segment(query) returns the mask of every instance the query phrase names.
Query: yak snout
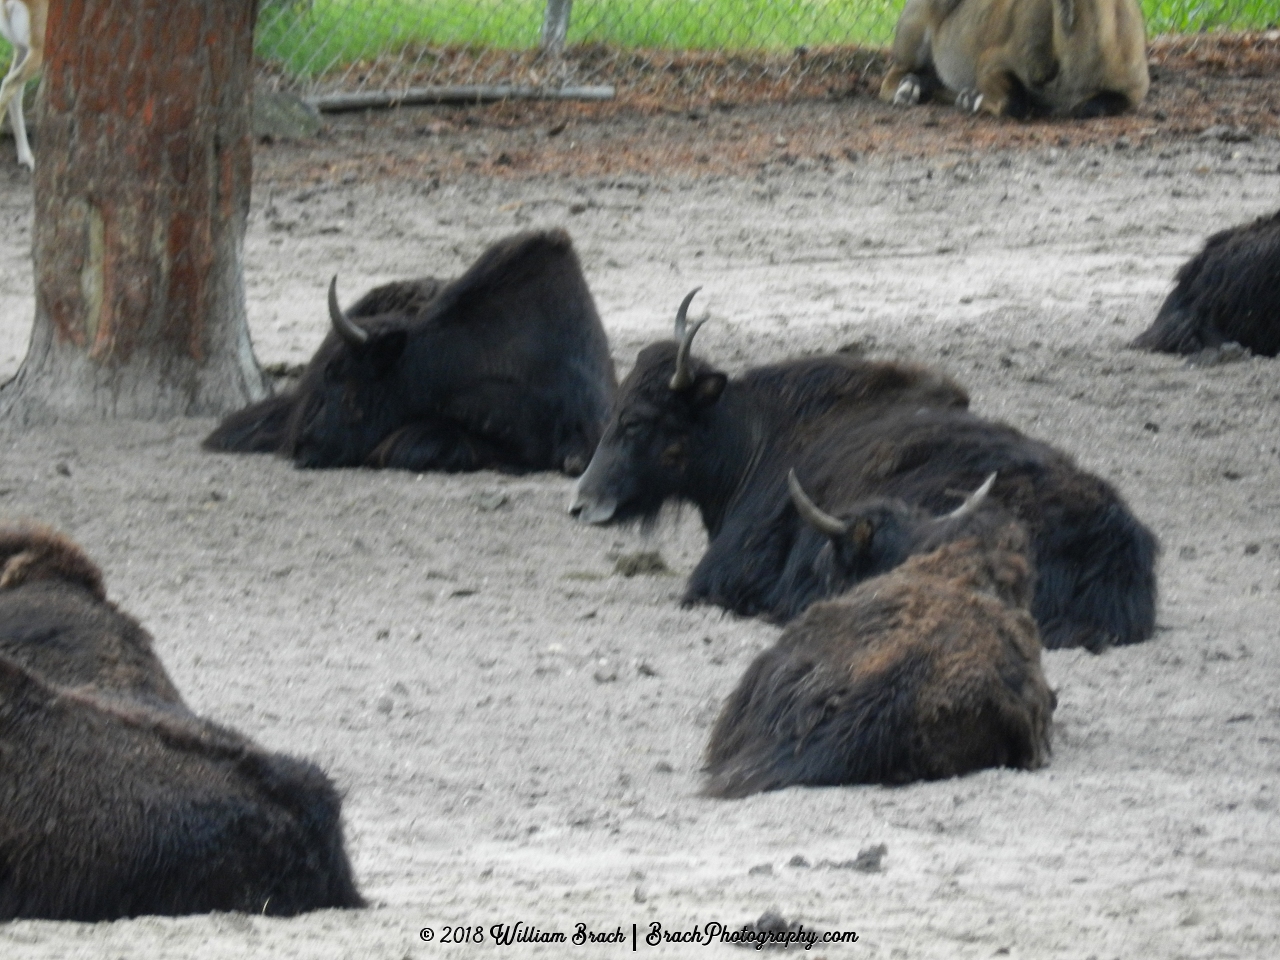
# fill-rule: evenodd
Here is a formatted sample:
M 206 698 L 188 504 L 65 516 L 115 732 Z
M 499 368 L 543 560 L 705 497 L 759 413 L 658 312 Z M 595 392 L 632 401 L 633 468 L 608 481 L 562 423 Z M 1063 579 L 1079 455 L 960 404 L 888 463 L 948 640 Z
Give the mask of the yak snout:
M 568 512 L 580 522 L 592 524 L 606 524 L 612 519 L 617 507 L 617 501 L 612 498 L 598 498 L 583 492 L 581 477 L 572 490 L 568 508 Z
M 609 493 L 607 487 L 607 466 L 603 465 L 603 458 L 598 448 L 596 453 L 575 483 L 571 495 L 567 511 L 580 522 L 592 524 L 607 524 L 612 520 L 617 510 L 618 502 L 617 497 Z

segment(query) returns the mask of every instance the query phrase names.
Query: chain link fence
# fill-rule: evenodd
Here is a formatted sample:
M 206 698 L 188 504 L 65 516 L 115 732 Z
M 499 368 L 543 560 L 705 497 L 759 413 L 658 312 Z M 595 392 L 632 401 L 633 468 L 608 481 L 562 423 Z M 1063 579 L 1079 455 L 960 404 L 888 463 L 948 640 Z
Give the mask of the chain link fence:
M 309 0 L 261 0 L 256 41 L 263 76 L 276 86 L 318 101 L 369 93 L 395 97 L 423 88 L 452 88 L 460 99 L 523 94 L 591 96 L 591 87 L 606 84 L 668 102 L 685 97 L 715 101 L 718 86 L 732 86 L 739 96 L 745 83 L 763 100 L 832 90 L 878 65 L 874 51 L 889 44 L 903 0 Z M 1149 35 L 1221 29 L 1268 29 L 1280 19 L 1278 0 L 1142 0 Z

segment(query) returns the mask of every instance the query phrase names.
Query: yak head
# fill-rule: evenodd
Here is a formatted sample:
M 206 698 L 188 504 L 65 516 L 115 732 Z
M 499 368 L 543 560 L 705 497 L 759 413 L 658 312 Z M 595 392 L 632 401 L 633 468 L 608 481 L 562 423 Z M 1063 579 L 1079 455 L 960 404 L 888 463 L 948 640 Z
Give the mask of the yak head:
M 611 417 L 590 462 L 576 484 L 569 511 L 582 522 L 600 524 L 637 518 L 654 519 L 666 499 L 687 494 L 691 471 L 695 466 L 695 452 L 704 451 L 710 441 L 712 410 L 727 384 L 727 376 L 690 357 L 692 339 L 706 318 L 686 323 L 688 307 L 699 287 L 682 301 L 675 319 L 675 341 L 654 343 L 642 350 L 632 371 L 620 387 Z
M 409 337 L 403 322 L 369 322 L 359 326 L 341 310 L 337 300 L 336 276 L 330 284 L 328 303 L 332 330 L 308 367 L 300 386 L 288 430 L 293 460 L 301 467 L 357 466 L 363 464 L 379 443 L 403 423 L 407 402 L 401 384 L 401 362 Z
M 835 595 L 864 580 L 896 568 L 911 555 L 932 550 L 944 543 L 981 532 L 990 523 L 988 517 L 1000 514 L 997 523 L 1008 521 L 999 510 L 983 509 L 996 478 L 994 473 L 955 510 L 943 516 L 934 516 L 899 499 L 879 497 L 863 500 L 839 517 L 826 513 L 814 504 L 802 488 L 793 468 L 787 478 L 792 501 L 802 519 L 829 539 L 813 561 L 814 570 L 823 584 L 825 596 Z

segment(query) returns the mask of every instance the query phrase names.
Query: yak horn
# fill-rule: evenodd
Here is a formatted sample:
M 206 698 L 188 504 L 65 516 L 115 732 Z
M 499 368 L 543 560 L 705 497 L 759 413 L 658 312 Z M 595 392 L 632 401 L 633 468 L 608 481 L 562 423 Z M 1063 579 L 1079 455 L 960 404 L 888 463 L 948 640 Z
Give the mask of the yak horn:
M 689 325 L 679 346 L 676 358 L 676 368 L 669 385 L 672 391 L 683 391 L 693 384 L 693 376 L 689 368 L 688 360 L 691 343 L 695 335 L 707 318 L 703 317 Z
M 678 342 L 683 341 L 686 333 L 686 320 L 688 309 L 694 296 L 703 288 L 699 286 L 690 291 L 685 297 L 678 310 L 675 320 L 675 335 L 674 339 Z
M 791 498 L 798 512 L 803 519 L 820 532 L 830 537 L 844 536 L 850 527 L 845 523 L 819 509 L 806 494 L 800 485 L 793 467 L 788 473 L 788 485 Z
M 997 473 L 993 471 L 976 490 L 965 499 L 961 506 L 948 515 L 948 519 L 959 519 L 972 514 L 980 507 L 988 495 L 997 477 Z
M 331 281 L 328 296 L 328 304 L 331 321 L 334 328 L 345 342 L 353 346 L 359 347 L 365 345 L 369 339 L 369 333 L 351 320 L 340 308 L 336 291 L 336 274 Z

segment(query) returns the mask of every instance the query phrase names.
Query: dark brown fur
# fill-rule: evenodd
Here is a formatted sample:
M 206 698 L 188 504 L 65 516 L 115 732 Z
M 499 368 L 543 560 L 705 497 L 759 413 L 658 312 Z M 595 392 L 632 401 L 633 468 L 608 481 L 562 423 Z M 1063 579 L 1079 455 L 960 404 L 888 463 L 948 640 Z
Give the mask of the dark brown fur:
M 152 649 L 151 639 L 137 622 L 107 602 L 100 571 L 75 543 L 45 527 L 0 528 L 0 921 L 19 917 L 92 921 L 139 915 L 236 910 L 288 915 L 316 908 L 362 905 L 342 843 L 340 799 L 322 771 L 307 762 L 264 751 L 239 734 L 195 717 L 187 708 Z
M 1028 611 L 1034 581 L 1025 531 L 1010 522 L 913 557 L 892 572 L 867 581 L 837 599 L 816 604 L 786 629 L 774 647 L 757 657 L 721 711 L 706 751 L 707 795 L 731 798 L 790 786 L 904 782 L 951 777 L 987 767 L 1039 768 L 1049 756 L 1051 718 L 1056 699 L 1043 677 L 1037 628 Z
M 49 682 L 66 687 L 91 685 L 108 694 L 187 709 L 152 647 L 152 638 L 138 622 L 107 601 L 101 572 L 74 542 L 61 534 L 37 524 L 0 529 L 0 656 L 8 657 Z
M 1257 355 L 1273 357 L 1280 354 L 1280 212 L 1213 235 L 1206 242 L 1203 250 L 1179 269 L 1174 290 L 1168 295 L 1151 327 L 1133 341 L 1132 347 L 1160 352 L 1189 354 L 1235 341 Z

